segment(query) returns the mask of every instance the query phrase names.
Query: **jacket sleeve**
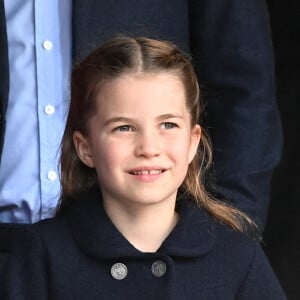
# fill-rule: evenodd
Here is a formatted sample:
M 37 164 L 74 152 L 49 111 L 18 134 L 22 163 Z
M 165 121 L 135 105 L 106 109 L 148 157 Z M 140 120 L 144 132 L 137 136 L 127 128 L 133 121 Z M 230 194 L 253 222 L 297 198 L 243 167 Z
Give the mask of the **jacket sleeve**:
M 275 89 L 273 51 L 268 14 L 265 1 L 261 0 L 225 0 L 221 1 L 213 0 L 190 0 L 190 13 L 191 49 L 201 86 L 207 114 L 204 121 L 212 140 L 215 165 L 214 169 L 218 191 L 239 208 L 249 214 L 259 225 L 264 226 L 266 219 L 269 198 L 271 173 L 280 160 L 282 143 L 281 123 L 275 97 Z
M 30 227 L 22 233 L 22 237 L 19 237 L 14 244 L 12 253 L 11 253 L 4 270 L 0 285 L 1 287 L 1 299 L 6 300 L 44 300 L 48 299 L 47 284 L 47 274 L 46 269 L 47 263 L 43 244 L 37 233 Z
M 269 263 L 263 251 L 259 245 L 256 245 L 254 254 L 254 258 L 248 273 L 239 291 L 237 298 L 237 300 L 250 300 L 254 299 L 259 300 L 283 300 L 287 299 L 284 292 Z

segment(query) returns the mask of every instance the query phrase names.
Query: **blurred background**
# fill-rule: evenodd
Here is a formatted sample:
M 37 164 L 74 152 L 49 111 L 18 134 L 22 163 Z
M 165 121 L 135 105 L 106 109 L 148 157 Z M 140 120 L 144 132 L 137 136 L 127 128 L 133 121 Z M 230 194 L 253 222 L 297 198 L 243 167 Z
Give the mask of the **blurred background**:
M 282 160 L 274 175 L 271 202 L 268 220 L 264 236 L 265 250 L 278 277 L 287 294 L 288 299 L 296 300 L 300 300 L 300 2 L 296 0 L 288 0 L 284 1 L 276 0 L 269 0 L 268 3 L 269 8 L 275 55 L 275 61 L 277 88 L 277 97 L 283 125 L 284 145 Z

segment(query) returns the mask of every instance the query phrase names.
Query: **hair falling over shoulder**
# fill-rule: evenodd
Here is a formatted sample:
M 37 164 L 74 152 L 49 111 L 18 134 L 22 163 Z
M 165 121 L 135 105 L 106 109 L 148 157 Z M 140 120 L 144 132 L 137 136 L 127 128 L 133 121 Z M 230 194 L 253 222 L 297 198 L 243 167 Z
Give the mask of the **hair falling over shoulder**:
M 186 104 L 191 116 L 191 126 L 197 124 L 202 114 L 202 106 L 200 100 L 200 93 L 196 75 L 190 58 L 181 51 L 177 46 L 170 42 L 151 39 L 143 37 L 132 37 L 118 36 L 99 47 L 73 68 L 71 80 L 71 102 L 65 130 L 63 136 L 61 146 L 61 182 L 62 186 L 61 201 L 61 208 L 71 198 L 81 192 L 98 186 L 97 175 L 94 169 L 88 167 L 80 161 L 75 149 L 73 141 L 73 133 L 77 130 L 85 133 L 88 121 L 95 110 L 95 99 L 105 81 L 117 78 L 122 75 L 139 73 L 144 74 L 153 74 L 163 72 L 169 72 L 176 75 L 183 83 L 186 95 Z M 212 152 L 210 142 L 203 129 L 198 153 L 190 165 L 186 176 L 181 188 L 184 192 L 191 195 L 199 205 L 217 220 L 239 231 L 245 231 L 248 226 L 256 228 L 254 222 L 245 214 L 230 205 L 216 199 L 207 192 L 204 182 L 204 177 L 212 162 Z

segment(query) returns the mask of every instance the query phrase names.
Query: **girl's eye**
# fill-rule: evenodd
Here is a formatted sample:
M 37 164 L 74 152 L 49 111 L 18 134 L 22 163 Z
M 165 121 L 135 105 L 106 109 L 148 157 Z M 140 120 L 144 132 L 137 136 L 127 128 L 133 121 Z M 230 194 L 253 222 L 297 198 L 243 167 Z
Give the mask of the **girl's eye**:
M 124 125 L 120 126 L 114 129 L 114 131 L 118 131 L 122 132 L 133 131 L 133 130 L 132 126 L 128 125 Z
M 161 128 L 164 129 L 168 129 L 177 128 L 178 126 L 177 124 L 170 122 L 165 122 L 161 124 Z

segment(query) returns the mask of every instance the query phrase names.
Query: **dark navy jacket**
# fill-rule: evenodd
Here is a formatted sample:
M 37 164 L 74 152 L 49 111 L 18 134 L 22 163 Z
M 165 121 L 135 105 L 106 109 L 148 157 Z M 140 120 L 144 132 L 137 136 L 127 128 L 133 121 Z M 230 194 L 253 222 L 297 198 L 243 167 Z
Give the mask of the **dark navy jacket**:
M 258 243 L 251 239 L 215 221 L 191 200 L 182 198 L 178 201 L 177 210 L 180 216 L 179 223 L 163 243 L 156 253 L 142 253 L 133 247 L 114 226 L 105 213 L 102 205 L 100 193 L 92 192 L 83 194 L 66 208 L 60 215 L 52 219 L 42 221 L 30 227 L 16 245 L 8 263 L 2 283 L 1 300 L 35 300 L 54 299 L 58 300 L 129 299 L 147 299 L 151 300 L 186 299 L 224 300 L 231 299 L 268 300 L 286 299 L 281 288 Z M 124 279 L 118 280 L 112 277 L 110 268 L 117 263 L 125 264 L 128 272 Z M 159 260 L 166 264 L 166 272 L 160 277 L 154 276 L 150 266 Z
M 126 1 L 120 0 L 109 1 L 91 0 L 73 0 L 73 16 L 72 31 L 73 59 L 75 63 L 101 42 L 118 33 L 150 36 L 174 41 L 183 49 L 193 55 L 195 65 L 201 85 L 207 113 L 205 123 L 211 135 L 214 149 L 214 165 L 219 191 L 227 198 L 257 221 L 260 225 L 264 225 L 267 213 L 271 173 L 279 160 L 281 149 L 281 135 L 279 118 L 274 93 L 273 55 L 270 31 L 265 0 L 153 0 L 149 1 L 133 0 Z M 0 149 L 3 142 L 5 131 L 5 114 L 8 96 L 8 67 L 7 44 L 3 5 L 3 0 L 0 0 Z

